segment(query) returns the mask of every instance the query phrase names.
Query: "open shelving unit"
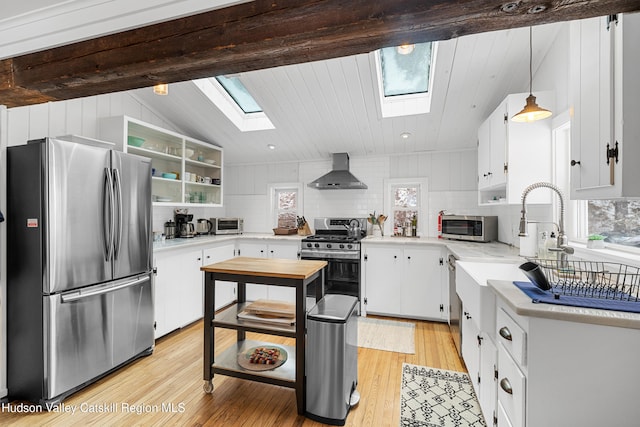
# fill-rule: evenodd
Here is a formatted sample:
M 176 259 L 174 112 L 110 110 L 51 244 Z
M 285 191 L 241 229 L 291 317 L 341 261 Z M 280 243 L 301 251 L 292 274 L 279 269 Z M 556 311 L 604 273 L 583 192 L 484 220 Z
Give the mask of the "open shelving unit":
M 223 151 L 220 147 L 201 141 L 125 116 L 102 119 L 100 126 L 100 138 L 113 142 L 118 150 L 146 157 L 152 159 L 152 195 L 154 204 L 178 206 L 185 205 L 198 205 L 221 206 L 223 202 L 222 180 L 223 176 Z M 143 140 L 141 144 L 130 140 L 129 136 Z M 177 178 L 166 178 L 165 173 L 175 174 Z

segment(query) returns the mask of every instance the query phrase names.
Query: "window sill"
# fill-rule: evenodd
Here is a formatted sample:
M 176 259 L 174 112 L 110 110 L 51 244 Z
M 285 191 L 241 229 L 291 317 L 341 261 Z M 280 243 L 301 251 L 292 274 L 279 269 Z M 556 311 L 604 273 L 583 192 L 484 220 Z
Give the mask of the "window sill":
M 631 250 L 627 251 L 611 247 L 605 243 L 605 249 L 591 249 L 587 248 L 586 244 L 581 242 L 572 241 L 569 245 L 575 249 L 575 256 L 587 260 L 611 262 L 621 263 L 630 265 L 640 267 L 640 255 Z

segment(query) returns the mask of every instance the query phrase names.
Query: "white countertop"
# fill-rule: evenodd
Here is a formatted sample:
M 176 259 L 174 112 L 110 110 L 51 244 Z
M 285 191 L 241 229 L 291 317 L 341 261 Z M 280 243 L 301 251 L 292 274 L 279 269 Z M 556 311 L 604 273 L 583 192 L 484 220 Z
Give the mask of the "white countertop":
M 153 248 L 154 252 L 159 252 L 172 249 L 176 249 L 187 248 L 197 246 L 215 244 L 238 239 L 270 240 L 275 241 L 295 241 L 299 242 L 304 236 L 294 235 L 277 235 L 266 233 L 246 233 L 238 235 L 206 235 L 189 238 L 181 238 L 167 239 L 163 242 L 153 242 Z
M 497 280 L 489 279 L 488 284 L 500 298 L 502 298 L 511 309 L 517 314 L 525 316 L 536 317 L 576 322 L 628 328 L 640 329 L 640 314 L 608 310 L 539 303 L 533 303 L 531 299 L 523 292 L 513 284 L 512 280 Z
M 524 258 L 519 256 L 519 249 L 513 246 L 498 242 L 481 243 L 442 239 L 427 237 L 396 237 L 390 236 L 378 237 L 368 236 L 361 241 L 364 245 L 373 244 L 392 244 L 415 245 L 438 245 L 445 246 L 459 260 L 472 260 L 482 262 L 524 262 Z

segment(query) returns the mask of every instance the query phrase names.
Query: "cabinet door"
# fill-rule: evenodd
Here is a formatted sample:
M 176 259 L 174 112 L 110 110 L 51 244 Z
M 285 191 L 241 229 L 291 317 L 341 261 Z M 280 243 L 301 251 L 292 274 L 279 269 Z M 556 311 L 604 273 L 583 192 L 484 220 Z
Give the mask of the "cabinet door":
M 480 334 L 480 330 L 473 320 L 473 319 L 463 301 L 463 313 L 461 317 L 462 347 L 462 356 L 473 384 L 476 394 L 480 394 L 479 384 L 480 366 L 480 351 L 478 343 L 478 337 Z
M 496 409 L 497 395 L 497 384 L 494 373 L 497 366 L 497 348 L 486 333 L 481 333 L 482 340 L 480 347 L 480 368 L 479 370 L 481 379 L 480 384 L 479 401 L 485 420 L 491 420 Z
M 490 186 L 491 158 L 491 123 L 490 119 L 486 119 L 480 126 L 478 130 L 478 188 L 482 189 Z
M 266 243 L 240 242 L 239 246 L 240 256 L 246 257 L 263 258 L 267 257 L 268 250 Z M 268 299 L 268 291 L 267 286 L 247 283 L 246 288 L 246 297 L 247 301 L 255 301 L 261 299 Z
M 507 100 L 504 100 L 493 113 L 490 117 L 490 177 L 489 182 L 491 187 L 506 184 L 506 176 L 504 168 L 506 162 L 507 140 L 507 127 L 508 123 Z
M 215 289 L 215 304 L 214 309 L 217 310 L 228 305 L 236 300 L 236 283 L 233 282 L 217 281 Z M 226 245 L 205 249 L 203 252 L 203 265 L 206 265 L 223 261 L 235 257 L 235 248 L 234 244 L 228 244 Z
M 401 298 L 400 298 L 403 276 L 403 249 L 387 247 L 368 247 L 366 251 L 364 266 L 366 305 L 366 311 L 379 314 L 401 315 Z
M 579 191 L 610 185 L 609 168 L 605 160 L 606 144 L 613 144 L 613 80 L 612 69 L 613 53 L 612 44 L 614 40 L 613 31 L 607 29 L 606 17 L 576 21 L 571 23 L 570 75 L 573 113 L 571 125 L 571 158 L 581 163 L 571 168 L 572 198 L 583 198 Z
M 442 276 L 443 266 L 439 264 L 442 257 L 440 248 L 405 248 L 403 252 L 404 264 L 404 279 L 402 283 L 401 298 L 401 310 L 403 315 L 413 317 L 439 319 L 443 317 L 442 304 Z
M 163 269 L 158 269 L 158 264 L 157 257 L 154 257 L 153 265 L 155 270 L 157 272 L 154 277 L 154 305 L 155 327 L 155 337 L 156 339 L 164 335 L 170 331 L 166 318 L 166 313 L 167 305 L 169 305 L 170 300 L 168 294 L 168 282 L 166 274 L 165 275 Z
M 183 252 L 168 252 L 156 255 L 156 262 L 157 271 L 156 280 L 156 313 L 156 338 L 188 324 L 203 316 L 203 277 L 200 268 L 202 264 L 202 250 Z
M 299 254 L 300 244 L 298 241 L 293 241 L 289 242 L 276 243 L 270 242 L 267 248 L 267 255 L 269 258 L 292 259 L 298 259 Z M 279 286 L 267 286 L 268 299 L 295 302 L 295 298 L 296 292 L 295 288 Z
M 174 284 L 175 289 L 180 295 L 179 323 L 181 327 L 193 322 L 203 317 L 204 311 L 204 279 L 203 274 L 200 270 L 203 259 L 201 250 L 196 250 L 177 257 L 174 267 L 179 273 L 179 277 Z

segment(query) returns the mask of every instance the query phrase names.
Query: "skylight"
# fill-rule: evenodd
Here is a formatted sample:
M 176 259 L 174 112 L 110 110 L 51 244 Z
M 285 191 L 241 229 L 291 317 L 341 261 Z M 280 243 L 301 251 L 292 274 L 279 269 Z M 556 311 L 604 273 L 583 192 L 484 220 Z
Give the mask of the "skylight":
M 262 109 L 245 87 L 238 77 L 217 76 L 216 79 L 242 110 L 245 114 L 262 112 Z
M 247 90 L 238 77 L 229 77 L 220 76 L 213 78 L 206 78 L 191 81 L 210 101 L 216 105 L 219 109 L 241 132 L 275 129 L 273 124 Z
M 428 92 L 431 54 L 431 43 L 414 44 L 412 49 L 408 47 L 389 47 L 381 49 L 380 54 L 380 63 L 382 72 L 384 92 L 385 97 L 422 93 Z
M 375 52 L 376 67 L 378 79 L 381 111 L 383 117 L 393 117 L 418 114 L 424 114 L 430 111 L 431 96 L 433 85 L 433 73 L 437 47 L 437 43 L 422 43 L 418 44 L 384 48 Z

